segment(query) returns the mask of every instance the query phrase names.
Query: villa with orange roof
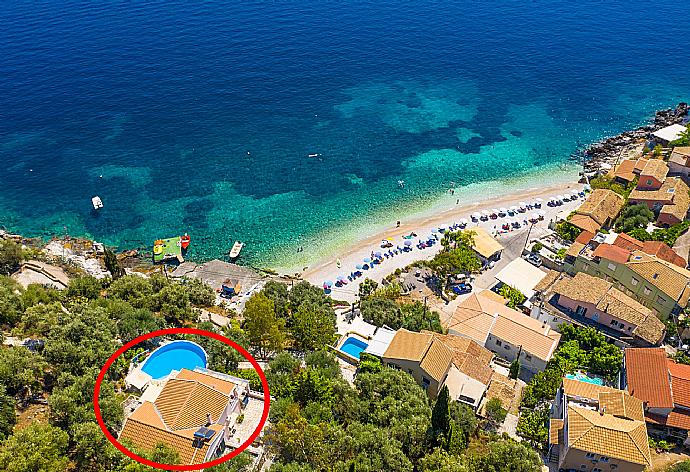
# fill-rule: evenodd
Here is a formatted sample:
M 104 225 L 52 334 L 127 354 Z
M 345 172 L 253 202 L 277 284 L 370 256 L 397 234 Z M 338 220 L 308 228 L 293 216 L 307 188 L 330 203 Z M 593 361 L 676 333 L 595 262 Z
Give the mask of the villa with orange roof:
M 153 450 L 158 443 L 163 443 L 173 448 L 179 455 L 181 464 L 187 465 L 204 463 L 224 454 L 227 447 L 231 445 L 236 420 L 242 409 L 243 402 L 249 391 L 248 382 L 203 369 L 187 370 L 174 371 L 164 382 L 163 386 L 149 385 L 135 410 L 126 418 L 119 436 L 121 442 L 128 443 L 138 450 Z
M 688 433 L 690 429 L 690 366 L 678 363 L 668 358 L 664 348 L 643 348 L 635 349 L 629 348 L 624 351 L 624 361 L 622 383 L 629 393 L 643 403 L 644 407 L 645 418 L 650 435 L 660 438 L 683 442 L 690 444 Z
M 642 401 L 623 391 L 613 388 L 572 379 L 564 378 L 553 403 L 549 423 L 549 442 L 548 461 L 557 464 L 559 470 L 571 470 L 587 472 L 602 472 L 606 470 L 615 470 L 619 472 L 642 472 L 652 465 Z
M 664 225 L 672 225 L 684 221 L 690 208 L 690 187 L 679 177 L 669 177 L 669 166 L 662 159 L 649 159 L 641 172 L 637 186 L 630 194 L 628 200 L 630 204 L 645 204 L 649 209 L 658 213 L 657 223 Z
M 461 302 L 452 316 L 441 322 L 449 333 L 469 338 L 493 352 L 498 356 L 509 361 L 519 359 L 524 372 L 536 373 L 544 369 L 557 348 L 561 335 L 550 326 L 481 294 L 472 293 L 468 298 Z

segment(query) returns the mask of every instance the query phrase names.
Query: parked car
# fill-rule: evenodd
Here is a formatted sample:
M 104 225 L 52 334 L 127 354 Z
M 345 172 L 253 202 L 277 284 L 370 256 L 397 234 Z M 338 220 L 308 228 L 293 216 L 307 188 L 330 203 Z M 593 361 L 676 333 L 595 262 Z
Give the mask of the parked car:
M 470 284 L 466 283 L 459 283 L 461 284 L 454 285 L 452 288 L 453 292 L 458 295 L 470 293 L 472 291 L 472 287 Z
M 534 253 L 530 253 L 524 258 L 533 265 L 537 267 L 539 267 L 542 265 L 542 261 L 539 255 Z

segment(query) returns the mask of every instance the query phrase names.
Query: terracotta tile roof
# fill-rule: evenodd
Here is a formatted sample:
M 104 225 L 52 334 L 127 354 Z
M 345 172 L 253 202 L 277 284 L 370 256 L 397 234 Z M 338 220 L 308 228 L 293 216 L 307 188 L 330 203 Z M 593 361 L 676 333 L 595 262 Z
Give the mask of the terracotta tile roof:
M 600 257 L 607 260 L 621 264 L 625 263 L 629 260 L 630 253 L 629 251 L 620 247 L 616 246 L 610 244 L 602 243 L 593 251 L 592 256 L 595 257 Z
M 627 348 L 624 353 L 625 361 L 625 368 L 627 379 L 627 389 L 630 394 L 645 403 L 647 408 L 674 408 L 665 350 L 661 348 Z
M 459 371 L 484 384 L 488 385 L 493 373 L 490 363 L 494 356 L 492 352 L 470 339 L 461 336 L 433 334 L 435 338 L 441 341 L 452 350 L 452 362 Z
M 485 230 L 480 227 L 473 227 L 470 231 L 475 232 L 474 239 L 473 250 L 475 251 L 483 257 L 488 258 L 501 251 L 505 248 Z
M 130 419 L 145 423 L 158 428 L 167 429 L 160 414 L 155 407 L 153 403 L 145 401 L 128 417 Z
M 206 423 L 208 414 L 210 414 L 213 421 L 217 421 L 223 412 L 229 400 L 228 395 L 220 392 L 197 382 L 185 380 L 171 379 L 166 384 L 154 403 L 166 424 L 172 430 L 200 427 Z
M 560 334 L 556 332 L 548 325 L 544 325 L 539 321 L 485 297 L 473 293 L 459 305 L 451 319 L 446 322 L 446 328 L 473 339 L 483 345 L 490 333 L 515 346 L 521 345 L 525 351 L 543 360 L 549 360 L 560 340 Z
M 382 357 L 386 358 L 415 361 L 420 362 L 431 345 L 433 338 L 432 334 L 412 332 L 405 329 L 399 329 L 396 333 Z
M 597 277 L 592 276 L 582 272 L 578 272 L 573 278 L 563 277 L 553 286 L 552 291 L 575 301 L 589 302 L 595 305 L 603 298 L 612 286 L 611 283 Z
M 666 416 L 656 414 L 646 413 L 646 421 L 653 424 L 659 424 L 686 430 L 690 430 L 690 411 L 677 408 L 675 408 Z
M 660 188 L 656 190 L 650 190 L 634 189 L 629 196 L 629 201 L 634 202 L 650 202 L 666 204 L 673 204 L 677 195 L 682 199 L 687 200 L 687 187 L 681 179 L 676 177 L 670 177 L 665 180 Z M 683 202 L 679 201 L 680 205 Z
M 563 429 L 564 423 L 563 419 L 554 418 L 550 418 L 549 423 L 549 444 L 553 445 L 557 445 L 559 442 L 559 432 Z
M 491 290 L 487 289 L 481 291 L 483 297 L 489 298 L 499 303 L 506 305 L 508 302 L 508 300 L 499 294 Z
M 595 233 L 587 231 L 582 231 L 575 240 L 576 243 L 579 243 L 585 245 L 589 243 L 595 235 Z
M 646 254 L 655 256 L 660 259 L 667 261 L 682 268 L 686 268 L 687 262 L 684 258 L 679 255 L 670 247 L 666 243 L 659 241 L 647 241 L 643 243 L 642 252 L 646 253 Z
M 601 385 L 598 385 L 573 379 L 563 378 L 563 391 L 566 396 L 598 401 L 600 393 L 609 393 L 617 391 L 617 389 Z
M 640 275 L 647 281 L 675 300 L 679 301 L 679 305 L 683 307 L 687 304 L 687 300 L 690 293 L 688 286 L 690 283 L 690 271 L 686 270 L 668 262 L 646 254 L 640 251 L 635 251 L 626 265 L 633 271 Z
M 623 197 L 612 191 L 607 189 L 596 189 L 591 193 L 587 199 L 575 212 L 579 215 L 584 215 L 589 216 L 600 226 L 604 225 L 607 220 L 611 220 L 615 218 L 625 204 Z M 593 232 L 597 232 L 588 228 L 582 227 L 582 229 Z M 574 225 L 575 223 L 571 220 Z
M 591 233 L 588 231 L 583 231 L 575 240 L 576 243 L 585 244 L 589 244 L 589 243 L 595 235 L 593 234 L 595 233 Z
M 591 217 L 587 215 L 575 214 L 568 221 L 572 224 L 585 231 L 592 232 L 596 233 L 601 227 L 599 223 Z
M 190 380 L 197 381 L 218 391 L 227 395 L 229 395 L 234 390 L 235 386 L 232 382 L 209 375 L 201 372 L 193 371 L 186 369 L 182 369 L 175 378 L 182 380 Z
M 503 408 L 509 411 L 514 411 L 517 406 L 518 408 L 521 397 L 521 389 L 515 380 L 509 379 L 509 378 L 498 373 L 495 373 L 490 382 L 484 397 L 487 400 L 494 398 L 500 399 Z M 484 403 L 480 412 L 481 415 L 485 415 L 485 409 L 486 403 Z
M 598 401 L 599 405 L 599 411 L 618 417 L 644 422 L 645 420 L 643 403 L 639 400 L 620 390 L 610 392 L 600 392 Z
M 425 355 L 420 363 L 420 367 L 429 375 L 438 382 L 442 381 L 444 376 L 448 370 L 453 360 L 453 351 L 440 340 L 433 340 Z
M 200 443 L 195 441 L 193 435 L 198 428 L 174 431 L 168 431 L 137 420 L 131 417 L 126 420 L 119 438 L 121 440 L 127 440 L 137 447 L 149 451 L 154 449 L 157 444 L 164 443 L 174 448 L 178 452 L 181 464 L 198 464 L 203 463 L 211 443 L 210 441 L 205 441 Z M 215 424 L 208 427 L 216 431 L 216 435 L 221 433 L 223 429 L 222 425 Z
M 550 288 L 553 284 L 557 281 L 561 274 L 561 272 L 553 270 L 549 270 L 545 278 L 540 281 L 534 288 L 534 292 L 543 292 Z
M 626 159 L 621 162 L 614 170 L 612 173 L 613 177 L 615 177 L 629 182 L 633 181 L 636 176 L 634 172 L 636 161 Z
M 640 173 L 641 181 L 643 177 L 651 177 L 655 179 L 660 182 L 663 182 L 666 177 L 668 173 L 668 166 L 664 160 L 660 159 L 651 159 L 646 162 L 644 167 Z
M 646 307 L 624 293 L 612 287 L 604 297 L 597 305 L 598 309 L 636 327 L 631 334 L 647 342 L 652 345 L 658 345 L 663 339 L 665 332 L 665 326 L 652 310 Z
M 613 245 L 627 250 L 631 252 L 636 250 L 640 250 L 644 247 L 644 243 L 630 236 L 625 233 L 619 233 L 614 241 Z
M 651 455 L 649 449 L 645 422 L 624 419 L 583 408 L 568 406 L 568 447 L 580 450 L 619 459 L 632 463 L 651 466 Z
M 567 249 L 566 254 L 568 256 L 577 257 L 580 253 L 586 246 L 585 244 L 575 242 Z
M 667 204 L 662 207 L 660 214 L 668 214 L 673 216 L 682 222 L 687 216 L 688 211 L 690 208 L 690 195 L 688 194 L 689 188 L 680 178 L 671 178 L 666 181 L 673 180 L 675 184 L 672 186 L 674 194 L 672 204 Z
M 688 164 L 688 160 L 690 159 L 690 146 L 685 147 L 675 147 L 672 151 L 669 161 L 677 164 L 683 166 L 690 167 Z
M 671 359 L 667 359 L 668 367 L 671 378 L 671 388 L 673 400 L 675 405 L 690 408 L 690 366 L 677 363 Z
M 648 161 L 648 159 L 644 158 L 640 158 L 635 161 L 635 163 L 634 172 L 638 174 L 643 170 Z

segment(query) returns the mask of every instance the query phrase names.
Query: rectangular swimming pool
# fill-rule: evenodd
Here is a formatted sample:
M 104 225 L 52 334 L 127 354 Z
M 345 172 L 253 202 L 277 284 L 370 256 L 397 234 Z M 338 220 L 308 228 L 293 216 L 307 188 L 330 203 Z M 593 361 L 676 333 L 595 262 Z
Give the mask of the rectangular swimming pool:
M 352 336 L 348 336 L 341 346 L 340 346 L 339 350 L 349 355 L 354 358 L 359 359 L 361 352 L 365 350 L 368 346 L 368 344 L 361 340 Z

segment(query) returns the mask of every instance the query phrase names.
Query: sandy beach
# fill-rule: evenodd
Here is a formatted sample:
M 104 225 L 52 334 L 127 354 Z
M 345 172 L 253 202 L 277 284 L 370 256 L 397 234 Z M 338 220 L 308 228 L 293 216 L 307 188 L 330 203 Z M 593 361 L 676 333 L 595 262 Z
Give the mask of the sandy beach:
M 542 209 L 546 214 L 544 219 L 538 222 L 534 227 L 545 227 L 561 212 L 569 213 L 582 203 L 582 198 L 566 202 L 562 206 L 548 207 L 545 202 L 557 195 L 581 191 L 584 185 L 571 182 L 520 193 L 507 195 L 493 200 L 487 200 L 469 205 L 462 205 L 442 211 L 430 216 L 426 215 L 401 221 L 400 227 L 393 227 L 359 240 L 335 254 L 308 267 L 300 274 L 302 278 L 318 286 L 322 285 L 327 280 L 335 281 L 337 276 L 341 274 L 347 276 L 367 257 L 373 252 L 384 251 L 380 246 L 382 240 L 392 238 L 394 247 L 403 244 L 403 236 L 414 232 L 420 237 L 426 237 L 434 228 L 458 222 L 462 218 L 470 219 L 472 213 L 496 208 L 516 206 L 521 202 L 532 203 L 538 198 L 543 199 Z M 440 243 L 421 250 L 416 247 L 417 238 L 413 238 L 415 243 L 412 251 L 402 253 L 387 259 L 368 270 L 363 271 L 365 275 L 341 287 L 332 286 L 331 294 L 333 298 L 350 302 L 355 300 L 360 283 L 367 277 L 379 282 L 386 275 L 417 260 L 429 260 L 441 249 Z M 501 223 L 507 219 L 521 221 L 534 211 L 529 210 L 514 217 L 500 218 L 476 223 L 470 222 L 466 229 L 479 226 L 495 235 L 501 227 Z M 523 224 L 520 229 L 511 230 L 510 234 L 526 231 L 529 227 Z M 340 269 L 336 263 L 340 260 Z M 496 239 L 501 240 L 500 233 Z

